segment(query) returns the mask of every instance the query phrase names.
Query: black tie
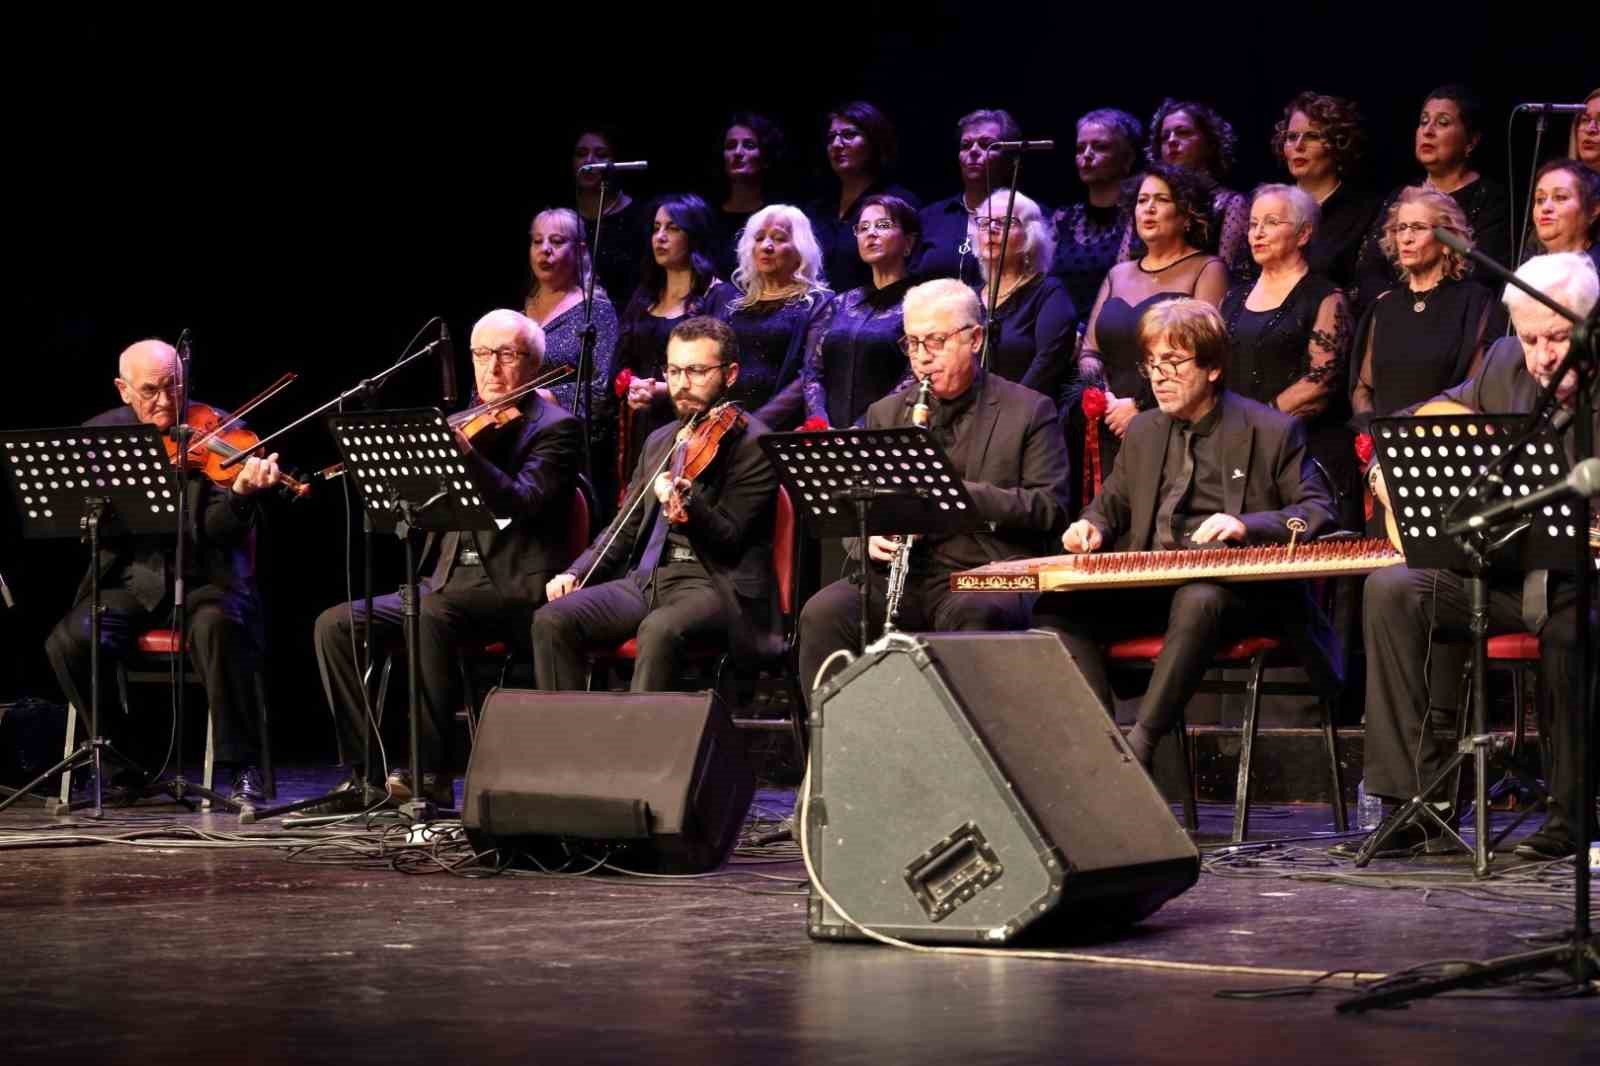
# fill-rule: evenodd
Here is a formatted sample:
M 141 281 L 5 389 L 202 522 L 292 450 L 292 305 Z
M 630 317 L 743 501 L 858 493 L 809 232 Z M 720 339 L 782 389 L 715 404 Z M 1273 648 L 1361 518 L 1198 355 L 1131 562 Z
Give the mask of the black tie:
M 1157 532 L 1163 547 L 1171 549 L 1182 547 L 1182 533 L 1174 524 L 1177 509 L 1189 491 L 1194 471 L 1193 446 L 1193 433 L 1189 426 L 1180 426 L 1183 460 L 1179 475 L 1169 485 L 1157 513 Z

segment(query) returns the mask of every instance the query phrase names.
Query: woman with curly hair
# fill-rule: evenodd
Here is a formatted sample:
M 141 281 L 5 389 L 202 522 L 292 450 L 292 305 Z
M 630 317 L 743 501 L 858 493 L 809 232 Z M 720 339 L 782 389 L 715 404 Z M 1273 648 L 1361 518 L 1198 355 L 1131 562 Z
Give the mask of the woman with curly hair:
M 738 340 L 740 374 L 729 398 L 742 404 L 774 430 L 797 427 L 806 416 L 800 376 L 806 352 L 820 341 L 832 295 L 824 281 L 821 250 L 805 213 L 792 205 L 772 204 L 756 212 L 744 229 L 738 244 L 738 265 L 732 279 L 739 294 L 712 313 L 731 326 Z
M 1344 290 L 1355 286 L 1356 263 L 1364 235 L 1372 225 L 1380 206 L 1380 199 L 1369 190 L 1355 185 L 1366 143 L 1360 111 L 1354 102 L 1335 96 L 1308 91 L 1297 94 L 1286 106 L 1274 130 L 1273 149 L 1298 188 L 1312 197 L 1318 206 L 1319 219 L 1303 254 L 1311 272 L 1327 278 Z
M 1488 344 L 1505 331 L 1493 290 L 1466 280 L 1468 260 L 1436 239 L 1432 229 L 1437 225 L 1470 242 L 1475 236 L 1464 211 L 1452 197 L 1423 185 L 1404 188 L 1385 214 L 1381 249 L 1399 282 L 1376 298 L 1358 326 L 1351 380 L 1351 401 L 1356 429 L 1364 430 L 1369 420 L 1424 401 L 1475 375 Z
M 1504 186 L 1480 174 L 1472 160 L 1484 133 L 1484 108 L 1476 94 L 1463 85 L 1443 85 L 1429 93 L 1423 103 L 1414 138 L 1414 156 L 1426 175 L 1422 185 L 1451 197 L 1460 207 L 1481 251 L 1501 263 L 1509 262 L 1512 254 L 1507 190 Z M 1390 210 L 1401 192 L 1398 188 L 1387 198 L 1382 215 L 1364 239 L 1358 262 L 1358 309 L 1368 309 L 1375 298 L 1393 284 L 1390 255 L 1382 246 Z M 1472 276 L 1472 264 L 1466 264 L 1467 276 Z
M 1157 162 L 1131 189 L 1129 208 L 1143 252 L 1139 259 L 1114 265 L 1103 282 L 1091 312 L 1078 365 L 1080 385 L 1103 387 L 1105 404 L 1097 439 L 1103 467 L 1108 472 L 1129 423 L 1138 412 L 1156 406 L 1149 382 L 1138 371 L 1144 357 L 1137 324 L 1145 311 L 1155 304 L 1181 296 L 1193 297 L 1219 307 L 1229 286 L 1229 271 L 1222 260 L 1203 251 L 1211 232 L 1212 183 L 1195 170 Z
M 1234 274 L 1246 275 L 1254 271 L 1247 242 L 1248 200 L 1244 194 L 1220 185 L 1234 166 L 1237 140 L 1233 127 L 1210 106 L 1192 101 L 1179 101 L 1169 98 L 1162 102 L 1152 119 L 1146 157 L 1151 164 L 1160 163 L 1192 170 L 1212 181 L 1210 213 L 1216 223 L 1203 249 L 1219 256 Z

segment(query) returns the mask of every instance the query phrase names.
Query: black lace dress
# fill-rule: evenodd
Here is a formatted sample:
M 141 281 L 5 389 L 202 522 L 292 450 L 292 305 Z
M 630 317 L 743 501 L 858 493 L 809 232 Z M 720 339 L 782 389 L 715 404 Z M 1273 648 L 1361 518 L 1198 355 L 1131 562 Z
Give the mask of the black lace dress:
M 713 312 L 730 326 L 738 338 L 740 371 L 730 397 L 751 413 L 760 413 L 771 429 L 780 430 L 792 429 L 804 421 L 805 409 L 800 377 L 806 351 L 819 342 L 832 294 L 826 290 L 816 289 L 799 296 L 760 301 L 744 307 L 732 299 Z M 774 400 L 777 404 L 762 412 Z
M 1092 308 L 1099 289 L 1111 267 L 1117 262 L 1118 252 L 1128 226 L 1126 214 L 1118 206 L 1100 207 L 1081 201 L 1057 211 L 1055 217 L 1057 244 L 1049 274 L 1061 280 L 1076 308 Z
M 853 426 L 869 405 L 909 380 L 908 360 L 898 345 L 903 335 L 903 296 L 915 280 L 907 278 L 879 289 L 869 285 L 846 292 L 831 302 L 822 325 L 818 344 L 807 352 L 803 372 L 806 418 L 824 418 L 831 427 Z

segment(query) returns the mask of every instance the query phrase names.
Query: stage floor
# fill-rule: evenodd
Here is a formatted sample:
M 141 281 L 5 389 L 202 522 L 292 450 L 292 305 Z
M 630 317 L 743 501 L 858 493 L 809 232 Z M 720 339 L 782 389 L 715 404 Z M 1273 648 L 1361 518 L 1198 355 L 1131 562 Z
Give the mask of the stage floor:
M 1528 989 L 1454 996 L 1355 1017 L 1333 1012 L 1345 992 L 1245 1001 L 1215 998 L 1218 989 L 1265 989 L 1306 979 L 1207 968 L 1392 971 L 1439 959 L 1479 959 L 1530 950 L 1570 918 L 1570 873 L 1502 862 L 1503 877 L 1475 887 L 1460 861 L 1374 862 L 1360 882 L 1304 879 L 1357 872 L 1320 854 L 1328 841 L 1288 844 L 1252 856 L 1271 867 L 1215 857 L 1197 885 L 1122 938 L 1068 949 L 1124 963 L 927 956 L 879 946 L 811 942 L 804 932 L 803 868 L 783 846 L 743 851 L 725 875 L 661 883 L 623 877 L 453 876 L 414 850 L 411 874 L 396 870 L 380 833 L 332 835 L 320 846 L 292 851 L 274 822 L 254 825 L 162 807 L 115 813 L 91 829 L 69 828 L 28 807 L 0 814 L 0 844 L 43 830 L 63 846 L 75 835 L 146 837 L 145 843 L 0 849 L 0 1015 L 7 1062 L 425 1062 L 1013 1063 L 1468 1062 L 1504 1059 L 1552 1064 L 1600 1061 L 1600 999 L 1530 997 Z M 1263 837 L 1331 832 L 1327 806 L 1265 808 L 1254 824 Z M 333 771 L 288 771 L 279 780 L 286 795 L 308 795 L 335 780 Z M 793 793 L 762 791 L 758 811 L 781 817 Z M 1229 811 L 1205 807 L 1203 831 L 1225 832 Z M 1144 968 L 1129 959 L 1194 964 L 1193 970 Z

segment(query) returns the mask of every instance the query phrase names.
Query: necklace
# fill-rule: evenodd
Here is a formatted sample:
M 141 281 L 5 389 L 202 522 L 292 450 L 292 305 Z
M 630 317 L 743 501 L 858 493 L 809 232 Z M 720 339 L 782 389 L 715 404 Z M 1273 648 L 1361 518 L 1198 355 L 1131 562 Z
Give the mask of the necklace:
M 1437 291 L 1440 286 L 1438 282 L 1435 285 L 1425 290 L 1413 290 L 1412 294 L 1414 298 L 1413 311 L 1420 314 L 1426 310 L 1427 303 L 1432 294 Z

